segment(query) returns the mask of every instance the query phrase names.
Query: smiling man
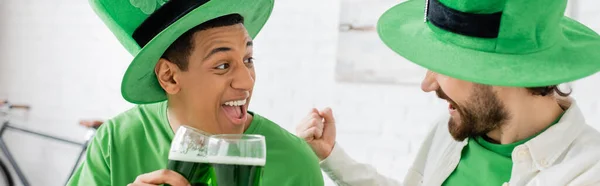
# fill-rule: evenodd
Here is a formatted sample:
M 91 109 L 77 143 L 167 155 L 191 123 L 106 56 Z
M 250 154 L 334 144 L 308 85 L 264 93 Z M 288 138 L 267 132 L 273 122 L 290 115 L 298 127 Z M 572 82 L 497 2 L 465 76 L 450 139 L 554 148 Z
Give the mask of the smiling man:
M 169 184 L 175 186 L 188 186 L 186 179 L 174 171 L 166 170 L 170 145 L 177 128 L 184 124 L 211 134 L 234 133 L 260 134 L 266 137 L 267 159 L 264 170 L 263 185 L 270 186 L 323 185 L 323 178 L 315 155 L 304 141 L 265 118 L 248 110 L 255 81 L 253 54 L 253 39 L 268 19 L 273 6 L 274 0 L 169 0 L 92 0 L 91 4 L 95 11 L 128 51 L 135 56 L 125 74 L 122 84 L 122 94 L 125 99 L 137 106 L 109 120 L 100 127 L 87 152 L 87 157 L 69 181 L 68 185 L 78 186 L 99 185 L 152 185 Z
M 409 0 L 390 9 L 381 16 L 378 22 L 378 32 L 381 39 L 387 46 L 405 58 L 429 70 L 421 84 L 421 89 L 426 92 L 434 92 L 442 99 L 448 101 L 448 113 L 438 120 L 424 141 L 403 182 L 382 176 L 371 167 L 357 162 L 350 158 L 335 141 L 335 123 L 331 109 L 312 112 L 298 128 L 298 135 L 306 139 L 320 159 L 323 170 L 340 185 L 357 186 L 393 185 L 458 186 L 472 185 L 481 186 L 498 186 L 502 185 L 529 186 L 600 185 L 600 133 L 587 123 L 576 101 L 566 93 L 557 88 L 559 84 L 570 82 L 595 74 L 600 70 L 600 36 L 589 28 L 565 16 L 566 0 Z

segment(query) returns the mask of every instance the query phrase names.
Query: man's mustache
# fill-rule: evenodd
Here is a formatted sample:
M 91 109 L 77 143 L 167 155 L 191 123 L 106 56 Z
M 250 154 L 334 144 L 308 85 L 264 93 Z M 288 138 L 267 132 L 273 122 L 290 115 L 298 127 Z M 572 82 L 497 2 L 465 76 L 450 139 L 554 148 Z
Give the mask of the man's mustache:
M 449 102 L 456 108 L 458 108 L 458 106 L 453 100 L 449 98 L 445 92 L 440 88 L 439 88 L 435 91 L 437 96 L 441 99 L 447 100 Z
M 435 91 L 436 93 L 436 94 L 440 99 L 451 100 L 444 91 L 440 88 L 439 88 Z

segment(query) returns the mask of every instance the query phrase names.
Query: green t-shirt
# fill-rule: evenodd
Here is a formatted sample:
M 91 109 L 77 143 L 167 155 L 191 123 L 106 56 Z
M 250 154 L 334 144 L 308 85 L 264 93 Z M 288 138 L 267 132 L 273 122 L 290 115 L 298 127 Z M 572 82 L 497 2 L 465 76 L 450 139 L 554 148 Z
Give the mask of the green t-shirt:
M 167 118 L 166 101 L 153 104 L 140 105 L 119 115 L 103 124 L 98 130 L 87 151 L 86 159 L 79 167 L 69 181 L 68 186 L 84 186 L 107 185 L 123 186 L 133 182 L 138 175 L 166 168 L 170 146 L 174 133 L 170 126 Z M 264 170 L 263 179 L 263 186 L 320 186 L 324 185 L 323 177 L 319 165 L 319 161 L 306 142 L 287 131 L 271 121 L 257 114 L 251 113 L 254 117 L 249 127 L 244 133 L 251 134 L 260 134 L 265 136 L 267 148 L 267 159 Z
M 512 161 L 512 151 L 518 146 L 525 143 L 538 135 L 547 129 L 547 128 L 541 132 L 528 138 L 509 144 L 498 144 L 492 143 L 486 140 L 481 136 L 470 138 L 467 145 L 461 152 L 461 159 L 457 167 L 445 181 L 442 185 L 445 186 L 463 186 L 467 185 L 488 186 L 498 186 L 510 180 L 513 162 Z M 548 128 L 558 122 L 561 117 L 560 117 L 548 127 Z

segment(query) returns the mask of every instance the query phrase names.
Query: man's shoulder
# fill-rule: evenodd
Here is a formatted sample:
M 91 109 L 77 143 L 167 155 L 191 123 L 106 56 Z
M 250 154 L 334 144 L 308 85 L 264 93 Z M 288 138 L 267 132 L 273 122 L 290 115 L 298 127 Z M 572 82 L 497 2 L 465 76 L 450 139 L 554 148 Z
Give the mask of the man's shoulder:
M 598 162 L 600 159 L 600 132 L 596 129 L 586 124 L 582 129 L 580 134 L 576 137 L 568 148 L 567 153 L 573 156 L 590 156 L 590 158 L 594 158 Z M 581 159 L 579 157 L 574 159 Z
M 296 157 L 299 159 L 306 159 L 312 161 L 318 161 L 313 158 L 316 158 L 309 145 L 302 139 L 293 134 L 276 123 L 258 114 L 254 114 L 255 119 L 260 120 L 260 127 L 254 131 L 255 134 L 259 134 L 265 136 L 266 142 L 269 147 L 269 151 L 277 152 L 292 157 Z
M 270 140 L 277 140 L 278 142 L 292 144 L 298 143 L 299 144 L 303 144 L 304 142 L 305 141 L 299 138 L 295 135 L 291 133 L 287 130 L 283 128 L 278 124 L 271 120 L 261 115 L 254 113 L 254 119 L 260 121 L 259 127 L 254 131 L 255 133 L 263 135 L 266 137 L 268 141 L 271 141 L 267 138 L 273 138 Z
M 564 151 L 564 153 L 557 154 L 557 161 L 555 165 L 548 168 L 548 171 L 543 172 L 538 175 L 538 179 L 548 183 L 560 183 L 564 182 L 564 185 L 595 185 L 600 184 L 600 163 L 600 132 L 590 126 L 586 125 L 585 126 L 582 131 L 570 145 Z M 555 137 L 560 138 L 560 135 Z
M 121 139 L 130 139 L 136 136 L 145 136 L 145 134 L 151 134 L 153 133 L 146 130 L 161 130 L 162 128 L 164 117 L 161 110 L 165 103 L 163 102 L 149 104 L 137 105 L 125 111 L 106 121 L 98 130 L 97 135 L 104 137 L 109 137 L 117 142 Z
M 160 122 L 166 116 L 162 116 L 162 110 L 161 110 L 165 103 L 163 102 L 157 102 L 159 103 L 145 104 L 141 105 L 137 105 L 119 114 L 112 118 L 107 121 L 109 125 L 113 128 L 126 129 L 133 127 L 133 128 L 137 127 L 141 127 L 144 123 L 151 122 Z
M 105 158 L 110 158 L 111 167 L 109 169 L 111 179 L 114 185 L 122 185 L 131 182 L 138 175 L 164 167 L 168 153 L 170 143 L 168 136 L 168 132 L 163 125 L 165 125 L 161 120 L 161 103 L 153 103 L 155 104 L 137 105 L 125 111 L 106 121 L 98 130 L 94 138 L 94 142 L 90 149 L 101 151 L 107 153 L 102 155 Z
M 578 139 L 579 140 L 586 142 L 583 144 L 587 144 L 595 146 L 596 148 L 600 148 L 600 133 L 598 130 L 598 128 L 595 128 L 591 126 L 588 124 L 586 124 L 583 128 L 581 137 L 580 135 Z
M 264 117 L 254 113 L 254 119 L 260 120 L 259 126 L 253 133 L 265 136 L 267 147 L 267 155 L 268 159 L 265 171 L 265 175 L 271 175 L 269 180 L 265 180 L 265 185 L 323 185 L 323 178 L 320 169 L 317 156 L 313 152 L 309 145 L 302 139 L 291 133 L 274 122 Z M 301 167 L 296 169 L 289 169 L 289 167 Z

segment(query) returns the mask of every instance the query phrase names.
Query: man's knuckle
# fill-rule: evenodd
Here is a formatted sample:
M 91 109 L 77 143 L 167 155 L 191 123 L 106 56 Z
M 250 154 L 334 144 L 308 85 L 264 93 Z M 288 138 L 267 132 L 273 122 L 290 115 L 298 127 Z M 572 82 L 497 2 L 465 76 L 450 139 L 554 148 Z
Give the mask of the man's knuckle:
M 159 175 L 164 176 L 169 176 L 171 172 L 172 171 L 166 170 L 168 169 L 163 169 L 159 171 Z
M 140 182 L 142 178 L 143 175 L 140 175 L 136 177 L 134 181 L 134 184 L 136 182 Z

